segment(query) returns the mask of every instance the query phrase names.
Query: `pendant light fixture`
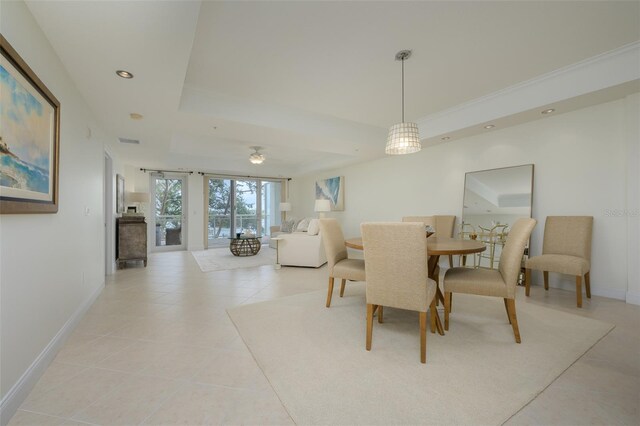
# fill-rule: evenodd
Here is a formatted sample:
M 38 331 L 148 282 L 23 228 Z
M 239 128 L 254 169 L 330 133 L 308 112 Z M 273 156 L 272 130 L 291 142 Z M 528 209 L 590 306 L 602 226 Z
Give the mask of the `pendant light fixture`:
M 412 50 L 403 50 L 396 53 L 395 60 L 402 61 L 402 122 L 391 126 L 389 130 L 388 138 L 385 150 L 385 154 L 398 155 L 415 153 L 421 150 L 421 145 L 418 127 L 416 123 L 408 122 L 404 122 L 404 61 L 411 57 Z
M 261 164 L 263 163 L 265 159 L 264 155 L 259 152 L 259 150 L 263 148 L 259 146 L 251 146 L 253 147 L 249 147 L 255 151 L 255 152 L 251 153 L 249 159 L 252 164 Z

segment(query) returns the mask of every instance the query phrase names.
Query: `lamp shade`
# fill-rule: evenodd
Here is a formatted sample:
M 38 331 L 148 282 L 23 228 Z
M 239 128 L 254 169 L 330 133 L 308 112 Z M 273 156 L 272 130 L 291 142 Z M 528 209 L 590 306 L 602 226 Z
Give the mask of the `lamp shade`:
M 279 210 L 283 212 L 287 212 L 291 211 L 291 203 L 289 202 L 281 202 L 279 205 Z
M 136 202 L 141 203 L 148 202 L 149 200 L 149 194 L 145 192 L 129 192 L 125 194 L 125 201 L 129 203 L 134 203 Z
M 385 150 L 385 154 L 395 155 L 408 154 L 417 152 L 421 150 L 421 146 L 418 127 L 416 123 L 404 122 L 393 125 L 390 129 Z
M 331 211 L 331 205 L 330 200 L 326 199 L 318 199 L 320 200 L 315 200 L 315 206 L 314 211 L 317 212 L 327 212 Z

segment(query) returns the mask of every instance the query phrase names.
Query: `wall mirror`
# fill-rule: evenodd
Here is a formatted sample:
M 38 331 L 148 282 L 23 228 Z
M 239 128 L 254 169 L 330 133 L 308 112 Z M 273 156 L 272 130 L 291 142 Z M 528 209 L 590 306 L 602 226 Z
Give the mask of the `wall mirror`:
M 501 251 L 511 226 L 518 218 L 531 217 L 532 209 L 533 179 L 534 164 L 471 172 L 465 173 L 465 182 L 462 217 L 459 233 L 459 237 L 467 239 L 477 239 L 486 243 L 487 250 L 474 258 L 474 266 L 497 268 Z

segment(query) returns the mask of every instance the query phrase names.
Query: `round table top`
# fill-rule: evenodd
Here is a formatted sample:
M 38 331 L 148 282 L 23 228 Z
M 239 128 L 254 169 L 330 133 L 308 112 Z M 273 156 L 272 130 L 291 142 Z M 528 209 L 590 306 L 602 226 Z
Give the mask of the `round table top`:
M 429 255 L 460 255 L 478 253 L 486 250 L 485 244 L 480 241 L 472 240 L 465 240 L 450 238 L 433 236 L 426 239 L 428 244 L 427 249 Z M 362 238 L 358 237 L 345 240 L 345 245 L 350 248 L 359 250 L 363 250 Z

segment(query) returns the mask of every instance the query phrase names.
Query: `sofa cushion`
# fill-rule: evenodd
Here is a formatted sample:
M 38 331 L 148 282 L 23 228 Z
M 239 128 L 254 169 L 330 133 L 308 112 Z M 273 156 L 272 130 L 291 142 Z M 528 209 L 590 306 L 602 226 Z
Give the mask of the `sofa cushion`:
M 294 231 L 294 227 L 296 223 L 296 219 L 289 219 L 291 220 L 286 220 L 282 223 L 280 228 L 281 232 L 286 233 L 290 233 Z
M 298 224 L 296 228 L 296 231 L 301 232 L 307 232 L 309 227 L 310 221 L 313 219 L 309 218 L 303 218 Z
M 319 231 L 320 231 L 319 220 L 314 218 L 309 223 L 308 229 L 307 230 L 309 236 L 318 235 Z

